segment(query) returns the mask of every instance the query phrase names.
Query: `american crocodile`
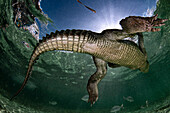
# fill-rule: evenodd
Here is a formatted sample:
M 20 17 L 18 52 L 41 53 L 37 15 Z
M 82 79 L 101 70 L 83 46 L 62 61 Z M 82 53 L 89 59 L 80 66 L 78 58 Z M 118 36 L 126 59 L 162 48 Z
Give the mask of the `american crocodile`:
M 143 37 L 142 32 L 146 32 L 153 31 L 151 32 L 160 31 L 160 29 L 158 28 L 151 28 L 155 26 L 160 26 L 165 25 L 162 23 L 168 20 L 164 19 L 157 19 L 158 14 L 154 16 L 152 17 L 145 17 L 131 16 L 124 19 L 120 21 L 121 27 L 122 25 L 123 30 L 113 29 L 111 29 L 105 30 L 100 33 L 96 33 L 91 31 L 81 30 L 68 30 L 56 31 L 54 34 L 53 32 L 49 35 L 47 34 L 37 45 L 34 50 L 30 59 L 28 68 L 26 76 L 24 81 L 21 87 L 18 91 L 11 99 L 12 99 L 20 93 L 20 92 L 24 87 L 30 75 L 35 61 L 39 55 L 43 53 L 48 51 L 59 50 L 71 51 L 76 52 L 88 54 L 92 55 L 93 57 L 94 62 L 97 69 L 95 73 L 92 75 L 88 81 L 87 88 L 87 90 L 89 94 L 89 100 L 88 100 L 92 105 L 98 98 L 98 90 L 97 86 L 98 84 L 106 74 L 107 70 L 107 65 L 108 63 L 109 67 L 115 68 L 116 67 L 123 66 L 127 67 L 131 69 L 138 69 L 143 72 L 148 72 L 149 68 L 149 64 L 147 60 L 147 56 L 143 43 Z M 130 37 L 136 36 L 134 35 L 138 35 L 139 40 L 138 45 L 131 41 L 126 40 L 122 40 L 125 38 Z

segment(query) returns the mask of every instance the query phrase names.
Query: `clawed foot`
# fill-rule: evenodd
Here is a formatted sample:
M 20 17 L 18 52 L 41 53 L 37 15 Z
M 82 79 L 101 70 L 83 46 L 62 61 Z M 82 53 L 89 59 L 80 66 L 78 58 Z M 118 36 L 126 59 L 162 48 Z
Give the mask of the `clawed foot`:
M 121 20 L 120 23 L 121 27 L 122 25 L 123 30 L 129 33 L 145 32 L 154 32 L 162 30 L 159 28 L 153 28 L 156 27 L 166 25 L 163 22 L 167 21 L 169 19 L 160 19 L 156 18 L 158 17 L 158 14 L 154 15 L 156 16 L 150 17 L 142 17 L 134 16 L 130 16 L 126 18 Z
M 91 103 L 91 107 L 98 99 L 98 92 L 97 83 L 88 83 L 87 88 L 89 95 L 88 103 L 89 101 Z

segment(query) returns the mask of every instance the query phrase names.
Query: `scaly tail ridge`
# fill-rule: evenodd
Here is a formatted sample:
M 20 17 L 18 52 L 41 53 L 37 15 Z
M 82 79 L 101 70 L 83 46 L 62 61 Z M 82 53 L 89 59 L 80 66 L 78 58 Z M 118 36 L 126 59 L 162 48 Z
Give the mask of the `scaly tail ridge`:
M 93 33 L 94 32 L 89 31 L 79 30 L 65 30 L 60 31 L 56 31 L 55 33 L 52 32 L 49 36 L 47 33 L 46 37 L 43 37 L 43 40 L 40 40 L 40 44 L 39 42 L 36 47 L 33 52 L 33 53 L 29 62 L 29 64 L 26 76 L 23 83 L 21 87 L 17 92 L 10 100 L 11 100 L 17 96 L 22 90 L 26 84 L 30 75 L 31 75 L 32 68 L 34 64 L 34 63 L 38 56 L 44 52 L 49 51 L 57 50 L 61 50 L 72 51 L 82 53 L 84 52 L 83 47 L 85 43 L 86 43 L 90 36 L 91 38 Z

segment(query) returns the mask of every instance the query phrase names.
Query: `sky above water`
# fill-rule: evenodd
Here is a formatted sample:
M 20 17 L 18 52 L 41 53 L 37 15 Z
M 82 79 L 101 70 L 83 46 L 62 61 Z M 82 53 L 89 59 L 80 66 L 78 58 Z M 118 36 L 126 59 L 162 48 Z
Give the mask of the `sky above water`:
M 86 8 L 75 0 L 42 0 L 41 3 L 41 7 L 43 10 L 45 14 L 46 14 L 53 20 L 54 24 L 52 27 L 52 25 L 48 25 L 48 30 L 43 31 L 43 33 L 41 33 L 40 37 L 45 35 L 46 33 L 55 32 L 55 30 L 76 29 L 80 29 L 89 30 L 97 32 L 100 32 L 105 29 L 121 29 L 121 26 L 119 25 L 119 21 L 124 18 L 131 15 L 132 16 L 151 16 L 153 13 L 157 0 L 79 0 L 83 3 L 93 9 L 96 10 L 96 14 Z

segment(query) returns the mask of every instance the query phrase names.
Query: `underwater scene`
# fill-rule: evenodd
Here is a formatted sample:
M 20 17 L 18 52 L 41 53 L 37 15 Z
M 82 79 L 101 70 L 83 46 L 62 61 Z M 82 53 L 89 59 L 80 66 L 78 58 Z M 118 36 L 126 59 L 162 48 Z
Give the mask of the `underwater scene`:
M 0 0 L 0 83 L 0 113 L 170 113 L 170 0 L 41 0 Z M 34 49 L 41 40 L 46 40 L 51 32 L 69 29 L 89 30 L 100 34 L 104 29 L 122 29 L 119 23 L 121 20 L 129 16 L 134 16 L 151 17 L 158 14 L 158 18 L 167 19 L 164 26 L 159 27 L 162 31 L 154 32 L 143 32 L 144 40 L 144 44 L 147 54 L 147 58 L 150 65 L 149 72 L 145 73 L 138 70 L 133 70 L 123 66 L 115 68 L 107 67 L 107 75 L 102 79 L 98 85 L 98 99 L 92 106 L 88 99 L 89 97 L 87 89 L 88 80 L 96 71 L 96 67 L 91 56 L 92 55 L 69 51 L 57 50 L 45 52 L 38 57 L 31 70 L 29 62 L 33 53 Z M 24 88 L 19 94 L 15 95 L 22 85 L 26 75 L 31 74 Z M 133 41 L 137 42 L 139 40 L 134 37 Z M 30 68 L 30 73 L 26 71 Z

